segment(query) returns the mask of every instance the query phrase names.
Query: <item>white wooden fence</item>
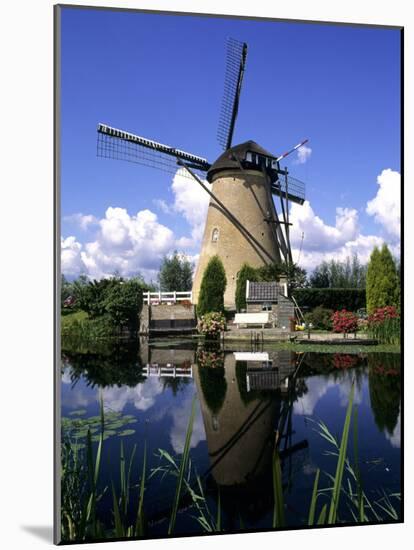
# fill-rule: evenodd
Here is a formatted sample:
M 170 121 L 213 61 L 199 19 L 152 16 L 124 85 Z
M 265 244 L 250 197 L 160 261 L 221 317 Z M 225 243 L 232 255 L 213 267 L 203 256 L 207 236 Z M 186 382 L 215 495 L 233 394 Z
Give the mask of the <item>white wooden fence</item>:
M 164 365 L 164 366 L 156 364 L 147 364 L 143 371 L 143 375 L 146 377 L 161 377 L 184 378 L 193 378 L 193 372 L 192 365 L 188 368 L 181 367 L 171 364 Z
M 158 292 L 149 292 L 149 291 L 143 294 L 144 304 L 155 305 L 164 303 L 169 304 L 174 304 L 178 302 L 189 301 L 192 303 L 192 291 L 188 291 Z

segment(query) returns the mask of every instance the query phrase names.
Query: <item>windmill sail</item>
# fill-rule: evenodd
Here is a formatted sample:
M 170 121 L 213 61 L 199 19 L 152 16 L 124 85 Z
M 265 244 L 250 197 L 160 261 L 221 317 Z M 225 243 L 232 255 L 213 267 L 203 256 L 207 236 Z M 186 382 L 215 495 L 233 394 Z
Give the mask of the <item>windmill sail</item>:
M 245 68 L 247 53 L 247 44 L 230 38 L 229 37 L 227 45 L 227 59 L 224 92 L 221 110 L 217 138 L 225 151 L 231 147 L 235 124 L 237 116 L 242 83 Z
M 177 164 L 178 159 L 182 160 L 194 169 L 202 173 L 208 170 L 210 165 L 205 158 L 163 144 L 128 132 L 114 128 L 104 124 L 99 124 L 97 130 L 98 134 L 97 149 L 97 156 L 99 157 L 123 160 L 148 166 L 162 170 L 171 173 L 176 173 L 179 168 Z M 189 177 L 183 169 L 182 171 L 183 176 Z
M 289 175 L 288 174 L 287 178 L 283 177 L 279 177 L 277 181 L 271 184 L 271 189 L 273 194 L 282 198 L 286 198 L 290 201 L 298 204 L 303 205 L 305 198 L 305 183 Z

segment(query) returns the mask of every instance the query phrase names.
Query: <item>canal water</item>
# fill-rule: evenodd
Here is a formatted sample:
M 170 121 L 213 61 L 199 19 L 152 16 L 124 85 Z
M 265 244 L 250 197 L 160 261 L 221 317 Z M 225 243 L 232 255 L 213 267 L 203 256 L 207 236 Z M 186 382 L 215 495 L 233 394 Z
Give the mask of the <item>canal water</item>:
M 71 444 L 85 460 L 87 427 L 91 430 L 94 452 L 98 446 L 101 399 L 105 418 L 105 435 L 98 484 L 99 499 L 97 514 L 110 538 L 114 526 L 113 484 L 117 495 L 120 490 L 121 443 L 127 467 L 132 453 L 130 504 L 127 514 L 129 523 L 134 523 L 144 452 L 147 470 L 144 501 L 146 537 L 158 537 L 167 535 L 177 480 L 170 458 L 178 464 L 183 451 L 193 400 L 195 411 L 186 476 L 189 484 L 199 496 L 200 514 L 184 485 L 174 529 L 174 535 L 202 533 L 207 529 L 200 518 L 203 514 L 214 530 L 219 502 L 222 530 L 229 532 L 272 528 L 274 505 L 272 466 L 273 450 L 277 436 L 281 467 L 286 527 L 306 526 L 316 471 L 320 471 L 317 511 L 329 503 L 328 492 L 337 464 L 336 448 L 323 426 L 340 443 L 351 388 L 354 384 L 354 414 L 350 430 L 348 449 L 349 466 L 359 473 L 366 496 L 372 506 L 366 512 L 368 521 L 391 521 L 399 517 L 401 484 L 400 459 L 401 394 L 400 355 L 371 352 L 356 354 L 322 353 L 299 353 L 268 348 L 253 349 L 196 348 L 190 342 L 174 340 L 128 345 L 105 343 L 97 349 L 65 350 L 62 355 L 61 411 L 63 440 Z M 338 523 L 351 523 L 357 513 L 354 477 L 349 471 L 344 474 L 344 490 L 339 505 Z

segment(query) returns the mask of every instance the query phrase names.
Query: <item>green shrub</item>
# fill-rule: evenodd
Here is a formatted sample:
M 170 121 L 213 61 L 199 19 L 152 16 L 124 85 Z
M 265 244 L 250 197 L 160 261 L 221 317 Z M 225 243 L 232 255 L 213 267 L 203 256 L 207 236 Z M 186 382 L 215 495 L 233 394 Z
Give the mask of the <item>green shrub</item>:
M 87 341 L 102 338 L 110 337 L 114 335 L 114 328 L 108 315 L 99 316 L 101 317 L 94 319 L 88 318 L 86 312 L 80 312 L 63 317 L 61 324 L 61 329 L 62 345 L 69 340 L 74 339 L 78 341 Z
M 305 321 L 307 324 L 311 323 L 315 329 L 332 331 L 332 320 L 333 310 L 319 306 L 318 306 L 310 312 L 305 314 Z
M 321 288 L 299 288 L 294 290 L 293 294 L 300 307 L 305 307 L 313 309 L 319 306 L 329 309 L 338 310 L 345 309 L 349 311 L 356 311 L 361 308 L 365 308 L 366 302 L 366 296 L 365 289 Z
M 210 312 L 224 312 L 224 294 L 227 282 L 224 267 L 222 262 L 218 255 L 214 255 L 209 261 L 202 278 L 197 307 L 197 315 L 200 316 Z
M 136 331 L 138 328 L 139 313 L 141 310 L 143 301 L 142 292 L 142 285 L 136 280 L 132 279 L 127 281 L 120 281 L 119 284 L 111 286 L 108 290 L 104 302 L 105 311 L 114 327 L 120 329 L 127 326 L 130 331 Z
M 250 264 L 244 263 L 237 275 L 237 280 L 235 298 L 236 307 L 239 312 L 246 307 L 246 286 L 247 280 L 252 281 L 257 281 L 258 277 L 257 270 L 249 265 Z

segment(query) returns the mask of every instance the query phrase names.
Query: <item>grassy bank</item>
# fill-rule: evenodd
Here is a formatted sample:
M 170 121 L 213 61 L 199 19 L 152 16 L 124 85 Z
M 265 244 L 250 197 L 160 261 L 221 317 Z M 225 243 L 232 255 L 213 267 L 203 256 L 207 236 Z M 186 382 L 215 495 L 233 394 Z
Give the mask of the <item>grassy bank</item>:
M 363 354 L 378 353 L 401 353 L 401 346 L 393 344 L 382 344 L 365 346 L 356 344 L 357 345 L 348 344 L 344 345 L 338 344 L 333 345 L 325 344 L 311 344 L 283 341 L 265 341 L 260 348 L 266 351 L 289 350 L 293 352 L 337 353 L 356 354 L 365 353 Z M 151 339 L 150 345 L 156 347 L 165 347 L 169 348 L 174 345 L 185 346 L 183 345 L 194 343 L 204 344 L 207 341 L 201 337 L 195 337 L 185 338 L 181 337 L 176 339 L 175 338 Z M 249 340 L 239 341 L 224 341 L 224 349 L 227 351 L 251 351 L 251 344 Z
M 373 353 L 394 353 L 398 354 L 401 353 L 401 349 L 400 345 L 391 344 L 365 345 L 354 345 L 350 344 L 344 345 L 337 344 L 333 345 L 325 344 L 286 343 L 284 348 L 274 347 L 270 349 L 290 349 L 296 352 L 306 352 L 329 353 L 347 353 L 345 354 L 362 353 L 366 354 Z
M 76 339 L 80 341 L 85 340 L 90 340 L 102 338 L 107 338 L 112 336 L 113 330 L 104 316 L 93 319 L 89 318 L 88 314 L 84 311 L 78 311 L 61 316 L 61 335 L 63 340 L 68 339 Z
M 329 344 L 321 342 L 321 344 L 312 343 L 310 344 L 306 343 L 306 340 L 301 343 L 297 342 L 292 342 L 287 340 L 281 341 L 270 341 L 268 340 L 263 342 L 263 347 L 260 343 L 260 349 L 277 351 L 278 350 L 290 350 L 294 352 L 337 353 L 347 353 L 345 354 L 362 353 L 366 354 L 383 352 L 386 353 L 401 353 L 401 346 L 398 344 L 387 344 L 367 345 L 356 343 L 355 345 L 350 343 L 344 344 L 337 343 L 333 344 Z M 251 350 L 251 344 L 249 340 L 241 341 L 228 341 L 224 340 L 224 349 L 231 351 L 238 350 L 236 351 Z
M 124 338 L 122 339 L 129 339 L 132 335 L 136 336 L 126 327 L 116 326 L 106 314 L 95 318 L 90 318 L 85 311 L 80 310 L 72 313 L 66 314 L 61 316 L 61 328 L 62 346 L 71 349 L 74 342 L 74 348 L 79 345 L 86 342 L 90 343 L 99 341 Z

